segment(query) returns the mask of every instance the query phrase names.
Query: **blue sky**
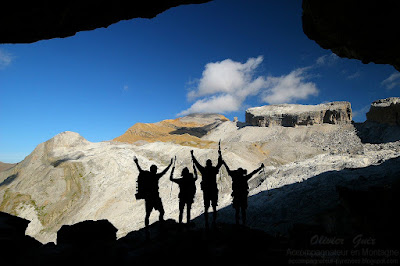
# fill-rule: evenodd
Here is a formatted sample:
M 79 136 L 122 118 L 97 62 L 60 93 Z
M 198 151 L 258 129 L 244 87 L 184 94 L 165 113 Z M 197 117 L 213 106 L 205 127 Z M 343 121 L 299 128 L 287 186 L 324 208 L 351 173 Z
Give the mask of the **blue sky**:
M 207 4 L 182 6 L 168 10 L 153 19 L 136 19 L 117 23 L 106 28 L 77 33 L 74 37 L 41 41 L 31 44 L 0 44 L 0 162 L 19 162 L 39 144 L 66 130 L 77 132 L 90 141 L 110 140 L 122 134 L 136 122 L 156 122 L 192 112 L 215 111 L 223 114 L 232 119 L 235 115 L 244 122 L 244 112 L 248 107 L 284 102 L 290 103 L 311 104 L 333 101 L 351 101 L 355 121 L 364 121 L 370 104 L 373 100 L 400 95 L 400 75 L 392 66 L 371 64 L 365 65 L 357 60 L 342 59 L 323 49 L 306 37 L 302 30 L 301 17 L 301 1 L 274 1 L 216 0 Z

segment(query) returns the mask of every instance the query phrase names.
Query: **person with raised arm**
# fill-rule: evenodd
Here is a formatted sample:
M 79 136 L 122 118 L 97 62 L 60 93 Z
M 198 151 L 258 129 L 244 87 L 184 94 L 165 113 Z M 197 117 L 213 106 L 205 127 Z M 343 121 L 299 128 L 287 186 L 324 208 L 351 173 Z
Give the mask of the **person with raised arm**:
M 218 196 L 217 179 L 217 175 L 219 172 L 219 170 L 223 163 L 221 151 L 220 146 L 218 152 L 219 156 L 217 166 L 212 166 L 212 161 L 209 159 L 206 160 L 206 166 L 202 166 L 195 157 L 192 149 L 191 154 L 193 162 L 202 175 L 201 188 L 203 192 L 203 197 L 205 212 L 204 211 L 205 221 L 205 225 L 208 229 L 208 211 L 211 202 L 213 210 L 213 226 L 215 227 L 216 223 L 217 213 L 216 209 L 218 204 Z
M 181 178 L 173 178 L 174 171 L 175 169 L 175 165 L 172 169 L 170 177 L 171 181 L 176 183 L 179 185 L 180 191 L 178 196 L 179 200 L 179 224 L 182 224 L 183 212 L 186 204 L 187 210 L 186 208 L 187 214 L 187 224 L 189 224 L 191 215 L 191 206 L 193 202 L 196 190 L 195 182 L 198 178 L 197 171 L 193 163 L 194 175 L 190 173 L 188 168 L 186 167 L 182 170 L 181 174 Z
M 171 158 L 170 164 L 161 172 L 157 174 L 157 166 L 153 164 L 150 168 L 150 171 L 144 170 L 140 167 L 137 157 L 135 155 L 134 159 L 133 159 L 139 171 L 138 182 L 138 191 L 136 195 L 136 199 L 145 199 L 145 208 L 146 212 L 145 219 L 145 223 L 146 233 L 148 233 L 149 218 L 152 210 L 154 209 L 159 211 L 159 219 L 161 223 L 164 218 L 164 210 L 161 199 L 159 195 L 159 187 L 158 183 L 160 178 L 167 173 L 172 164 L 173 160 Z
M 240 211 L 242 215 L 242 221 L 243 225 L 246 225 L 246 211 L 248 204 L 248 191 L 249 187 L 248 184 L 248 180 L 252 178 L 254 174 L 258 173 L 260 171 L 264 168 L 264 164 L 262 162 L 261 166 L 249 174 L 247 174 L 247 170 L 242 168 L 238 168 L 237 170 L 231 170 L 225 162 L 223 162 L 226 168 L 229 175 L 232 179 L 232 199 L 233 197 L 232 204 L 235 211 L 235 215 L 236 225 L 239 225 Z

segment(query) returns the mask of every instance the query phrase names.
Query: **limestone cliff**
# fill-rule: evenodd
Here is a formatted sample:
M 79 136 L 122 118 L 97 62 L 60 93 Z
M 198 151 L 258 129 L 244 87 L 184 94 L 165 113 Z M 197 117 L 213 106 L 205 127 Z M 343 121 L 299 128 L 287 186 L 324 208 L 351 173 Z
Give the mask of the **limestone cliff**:
M 354 124 L 358 131 L 358 135 L 363 143 L 383 143 L 392 142 L 400 140 L 400 97 L 389 97 L 391 98 L 381 99 L 377 100 L 372 103 L 369 111 L 366 115 L 367 119 L 364 123 L 356 123 Z
M 400 97 L 389 97 L 391 98 L 382 99 L 372 102 L 369 112 L 365 115 L 367 116 L 367 121 L 390 125 L 395 125 L 400 126 Z
M 268 105 L 259 107 L 249 108 L 246 112 L 246 123 L 249 125 L 265 127 L 276 125 L 288 127 L 293 127 L 297 125 L 310 125 L 327 123 L 330 124 L 347 124 L 352 122 L 352 114 L 350 102 L 332 102 L 323 104 L 315 105 L 283 104 L 275 105 Z

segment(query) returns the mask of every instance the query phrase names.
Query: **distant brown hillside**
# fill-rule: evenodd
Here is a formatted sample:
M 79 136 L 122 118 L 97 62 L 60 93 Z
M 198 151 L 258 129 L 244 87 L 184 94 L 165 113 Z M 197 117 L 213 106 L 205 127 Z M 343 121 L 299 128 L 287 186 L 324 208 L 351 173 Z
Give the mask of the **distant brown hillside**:
M 7 170 L 14 166 L 15 165 L 17 164 L 13 164 L 0 162 L 0 172 L 3 171 Z
M 225 116 L 217 114 L 193 114 L 187 116 L 174 119 L 170 119 L 155 123 L 137 123 L 130 128 L 122 135 L 114 139 L 114 141 L 133 143 L 139 141 L 154 142 L 158 141 L 165 142 L 171 142 L 182 145 L 189 146 L 202 147 L 206 148 L 214 142 L 200 139 L 202 136 L 206 135 L 209 131 L 217 126 L 221 123 L 229 120 Z

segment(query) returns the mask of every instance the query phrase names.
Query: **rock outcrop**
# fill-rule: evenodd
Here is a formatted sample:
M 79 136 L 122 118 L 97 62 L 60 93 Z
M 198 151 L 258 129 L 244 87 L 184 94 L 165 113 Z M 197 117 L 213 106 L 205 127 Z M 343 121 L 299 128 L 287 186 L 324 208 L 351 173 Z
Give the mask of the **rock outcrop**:
M 135 18 L 152 18 L 170 8 L 185 4 L 196 4 L 208 2 L 210 0 L 180 0 L 158 1 L 148 1 L 141 1 L 128 2 L 120 1 L 111 1 L 94 4 L 90 2 L 83 2 L 59 1 L 56 3 L 48 4 L 33 2 L 26 2 L 22 4 L 15 2 L 9 1 L 2 6 L 2 14 L 0 17 L 0 43 L 31 43 L 40 40 L 55 38 L 62 38 L 72 36 L 81 31 L 91 30 L 102 27 L 106 27 L 121 20 L 127 20 Z
M 400 33 L 400 22 L 398 18 L 398 12 L 400 8 L 400 2 L 396 1 L 381 2 L 379 1 L 333 1 L 303 0 L 303 11 L 302 18 L 303 30 L 307 37 L 314 41 L 325 49 L 329 49 L 338 56 L 343 57 L 360 60 L 364 63 L 373 62 L 379 64 L 390 64 L 400 71 L 400 39 L 397 37 Z
M 100 220 L 96 221 L 88 220 L 72 225 L 63 225 L 57 233 L 57 244 L 66 245 L 64 244 L 82 245 L 86 245 L 90 243 L 92 246 L 96 241 L 98 245 L 100 242 L 110 242 L 116 240 L 116 232 L 118 231 L 111 223 L 106 220 Z
M 394 126 L 395 125 L 400 126 L 400 97 L 389 97 L 391 98 L 382 99 L 372 102 L 369 112 L 365 115 L 367 116 L 367 121 L 390 125 Z
M 310 125 L 327 123 L 330 124 L 347 124 L 352 122 L 352 114 L 350 102 L 332 102 L 323 104 L 315 105 L 283 104 L 275 105 L 268 105 L 259 107 L 249 108 L 246 112 L 246 124 L 256 126 L 267 127 L 276 125 L 288 127 L 293 127 L 297 125 Z

